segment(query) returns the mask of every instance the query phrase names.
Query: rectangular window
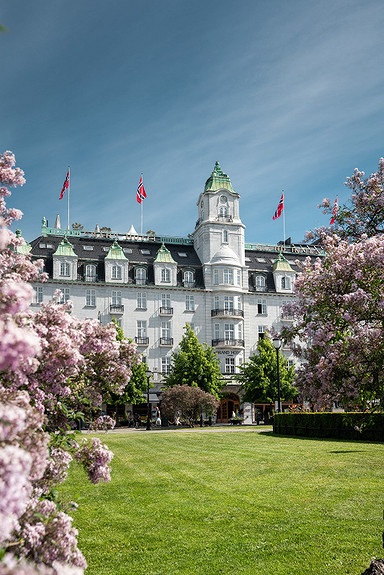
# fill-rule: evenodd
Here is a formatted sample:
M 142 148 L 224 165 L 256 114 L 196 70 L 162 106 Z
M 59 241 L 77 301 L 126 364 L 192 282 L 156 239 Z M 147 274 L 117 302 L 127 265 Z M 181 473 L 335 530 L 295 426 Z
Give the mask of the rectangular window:
M 162 373 L 165 374 L 169 374 L 170 370 L 171 363 L 170 361 L 170 357 L 164 357 L 161 359 L 162 367 Z
M 90 245 L 84 245 L 83 248 L 84 251 L 93 251 L 94 249 L 94 247 Z
M 70 296 L 69 292 L 69 288 L 62 288 L 61 290 L 61 294 L 59 303 L 64 304 L 62 303 L 66 303 L 69 300 Z
M 137 334 L 138 338 L 143 338 L 147 337 L 147 322 L 145 321 L 138 320 L 137 323 Z
M 115 265 L 113 266 L 112 267 L 112 279 L 121 280 L 122 278 L 122 271 L 121 266 Z
M 161 337 L 167 339 L 169 339 L 171 336 L 171 325 L 169 321 L 163 321 L 161 325 Z
M 220 326 L 219 324 L 215 324 L 214 327 L 214 339 L 219 340 L 220 338 Z
M 227 310 L 233 311 L 234 309 L 234 297 L 232 296 L 225 296 L 224 299 L 224 309 Z
M 224 339 L 227 341 L 233 341 L 234 339 L 234 324 L 225 324 L 224 333 Z
M 92 307 L 96 306 L 96 299 L 95 290 L 93 289 L 87 289 L 86 292 L 86 306 L 92 306 Z
M 234 274 L 232 269 L 228 269 L 226 267 L 223 271 L 223 283 L 226 284 L 230 285 L 234 285 Z
M 146 309 L 147 307 L 147 301 L 146 292 L 138 292 L 137 297 L 137 308 L 140 309 Z
M 162 294 L 161 299 L 161 306 L 165 308 L 170 308 L 171 306 L 171 298 L 170 294 Z
M 65 277 L 70 277 L 70 264 L 65 262 L 62 262 L 60 265 L 60 276 Z
M 264 339 L 265 335 L 265 326 L 259 325 L 258 328 L 258 336 L 259 340 Z
M 267 309 L 266 300 L 258 299 L 257 306 L 257 313 L 260 315 L 266 315 L 267 313 Z
M 194 297 L 195 296 L 190 295 L 186 295 L 186 311 L 193 311 L 195 310 Z
M 121 305 L 122 303 L 122 296 L 121 291 L 112 291 L 112 305 Z
M 235 372 L 235 358 L 231 357 L 227 357 L 225 360 L 225 373 L 230 374 L 236 373 Z
M 218 285 L 219 283 L 219 274 L 217 269 L 215 269 L 214 272 L 214 282 L 213 280 L 214 285 Z
M 161 282 L 166 283 L 170 283 L 170 270 L 167 268 L 165 268 L 161 270 Z
M 238 325 L 238 339 L 241 340 L 243 339 L 243 327 L 241 323 L 239 324 Z
M 39 304 L 43 302 L 43 288 L 39 286 L 40 287 L 34 287 L 34 291 L 35 291 L 33 303 Z
M 238 310 L 242 310 L 242 304 L 241 297 L 239 296 L 237 296 L 237 308 Z
M 240 270 L 236 270 L 236 284 L 239 286 L 241 286 L 241 274 Z
M 220 305 L 220 303 L 219 296 L 214 296 L 214 309 L 219 309 Z

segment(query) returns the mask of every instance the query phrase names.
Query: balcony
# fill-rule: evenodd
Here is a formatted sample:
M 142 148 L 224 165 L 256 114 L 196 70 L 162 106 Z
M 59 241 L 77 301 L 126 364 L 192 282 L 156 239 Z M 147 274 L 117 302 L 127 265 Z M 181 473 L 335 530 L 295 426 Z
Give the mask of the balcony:
M 243 310 L 235 309 L 220 309 L 216 308 L 211 310 L 211 317 L 221 317 L 219 316 L 226 317 L 244 317 L 244 313 Z
M 120 304 L 110 304 L 109 309 L 109 313 L 112 314 L 123 314 L 124 312 L 124 305 Z
M 293 322 L 294 318 L 294 316 L 293 315 L 289 315 L 283 314 L 280 316 L 280 320 L 283 322 Z
M 160 346 L 165 347 L 172 347 L 173 345 L 173 338 L 161 337 L 160 340 Z
M 147 280 L 146 278 L 142 279 L 144 278 L 135 278 L 135 284 L 138 285 L 147 285 Z
M 148 346 L 149 344 L 149 337 L 140 337 L 136 336 L 135 339 L 136 344 L 139 346 Z
M 160 309 L 160 315 L 165 316 L 172 316 L 173 314 L 173 308 L 169 307 L 165 307 L 161 306 Z
M 216 347 L 235 348 L 243 348 L 244 346 L 244 340 L 236 339 L 214 339 L 216 340 L 212 340 L 212 347 Z
M 195 281 L 191 281 L 183 280 L 183 286 L 186 288 L 194 288 L 195 286 Z

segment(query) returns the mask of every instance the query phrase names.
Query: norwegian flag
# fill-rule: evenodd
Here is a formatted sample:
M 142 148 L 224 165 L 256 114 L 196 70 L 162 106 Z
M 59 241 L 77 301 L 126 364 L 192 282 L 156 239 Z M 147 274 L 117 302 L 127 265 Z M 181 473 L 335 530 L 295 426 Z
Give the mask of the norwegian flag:
M 284 193 L 282 193 L 280 201 L 278 205 L 277 209 L 274 214 L 273 219 L 274 220 L 280 217 L 282 212 L 284 208 Z
M 69 186 L 69 182 L 70 174 L 69 168 L 62 188 L 59 199 L 60 200 L 62 199 L 66 190 Z
M 147 197 L 144 187 L 142 179 L 142 175 L 140 178 L 140 181 L 137 190 L 137 202 L 141 204 L 142 204 L 143 199 Z
M 333 214 L 332 218 L 330 222 L 330 225 L 333 225 L 335 222 L 335 217 L 337 213 L 338 209 L 338 200 L 336 197 L 333 210 Z

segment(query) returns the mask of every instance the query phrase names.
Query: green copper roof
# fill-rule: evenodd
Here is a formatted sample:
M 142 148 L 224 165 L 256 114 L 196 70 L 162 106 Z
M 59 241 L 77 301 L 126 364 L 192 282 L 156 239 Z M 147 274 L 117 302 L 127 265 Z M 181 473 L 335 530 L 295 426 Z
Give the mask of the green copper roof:
M 176 264 L 175 260 L 172 257 L 170 251 L 166 248 L 164 244 L 162 244 L 162 245 L 158 251 L 156 257 L 154 261 L 156 263 L 162 262 L 162 263 L 166 262 L 167 263 L 172 263 Z
M 235 193 L 228 175 L 223 172 L 218 162 L 216 161 L 214 169 L 211 175 L 207 180 L 204 188 L 204 192 L 209 191 L 216 191 L 221 189 L 225 189 Z
M 119 245 L 116 240 L 115 240 L 110 249 L 105 259 L 122 260 L 127 260 L 127 258 L 124 253 L 122 249 Z
M 56 252 L 52 255 L 57 256 L 72 256 L 77 257 L 74 251 L 73 250 L 72 244 L 70 243 L 66 237 L 65 236 L 58 246 Z
M 20 245 L 16 247 L 15 251 L 18 253 L 26 255 L 27 254 L 31 251 L 32 247 L 31 245 L 24 240 L 24 237 L 23 240 L 23 244 Z M 17 229 L 15 233 L 16 233 L 17 238 L 20 238 L 21 236 L 21 230 Z
M 292 272 L 294 271 L 291 267 L 287 259 L 280 253 L 277 259 L 274 261 L 273 266 L 273 271 L 285 271 Z

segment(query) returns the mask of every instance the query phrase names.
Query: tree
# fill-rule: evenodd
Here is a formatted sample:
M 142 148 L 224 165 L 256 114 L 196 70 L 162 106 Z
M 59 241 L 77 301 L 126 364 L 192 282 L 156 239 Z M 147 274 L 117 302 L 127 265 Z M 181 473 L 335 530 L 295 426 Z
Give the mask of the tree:
M 292 344 L 295 354 L 304 362 L 297 373 L 297 385 L 304 398 L 313 401 L 316 405 L 329 407 L 335 401 L 345 406 L 358 405 L 364 407 L 377 401 L 384 402 L 384 238 L 378 236 L 351 243 L 336 236 L 327 236 L 323 240 L 327 256 L 312 263 L 307 261 L 295 282 L 296 301 L 286 306 L 286 312 L 294 316 L 295 320 L 293 325 L 282 330 L 281 336 Z
M 165 383 L 167 387 L 172 387 L 176 385 L 186 385 L 198 387 L 218 398 L 223 384 L 218 359 L 212 348 L 205 344 L 200 344 L 196 335 L 188 323 L 184 327 L 185 332 L 179 346 L 179 351 L 172 352 L 172 360 L 170 372 L 165 379 Z
M 167 389 L 163 392 L 161 405 L 163 414 L 167 417 L 173 419 L 177 414 L 191 427 L 203 412 L 208 416 L 213 414 L 219 405 L 219 401 L 211 394 L 205 392 L 200 388 L 188 385 L 177 385 Z
M 258 342 L 256 353 L 250 357 L 248 362 L 239 367 L 240 373 L 236 375 L 236 380 L 243 385 L 244 391 L 243 401 L 254 403 L 263 402 L 274 403 L 278 396 L 277 385 L 277 362 L 276 351 L 269 338 L 265 337 Z M 296 399 L 297 395 L 297 391 L 293 384 L 294 382 L 294 366 L 288 367 L 287 359 L 279 353 L 280 394 L 282 400 L 289 400 Z
M 384 270 L 384 159 L 380 158 L 377 172 L 364 179 L 364 172 L 355 169 L 354 174 L 344 184 L 353 191 L 348 205 L 342 206 L 335 215 L 336 226 L 316 231 L 310 235 L 319 237 L 326 255 L 315 262 L 306 261 L 295 283 L 296 301 L 286 306 L 286 312 L 294 316 L 295 322 L 293 326 L 283 329 L 281 336 L 291 343 L 297 356 L 304 362 L 298 372 L 297 384 L 304 398 L 311 400 L 318 406 L 330 407 L 333 402 L 340 402 L 344 407 L 358 406 L 362 408 L 383 403 L 384 395 Z M 325 214 L 333 211 L 329 200 L 325 199 L 322 204 Z

